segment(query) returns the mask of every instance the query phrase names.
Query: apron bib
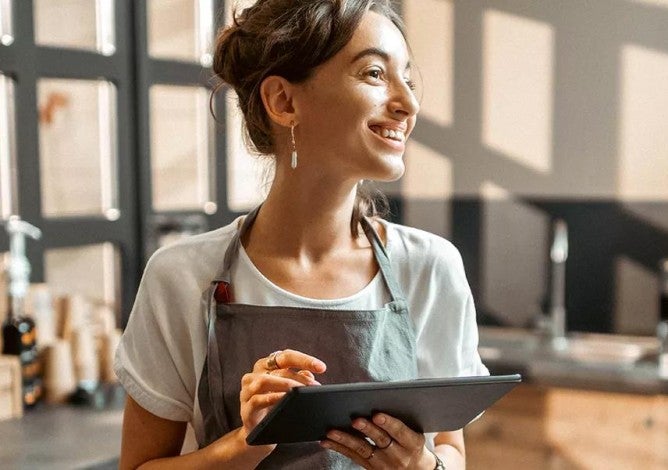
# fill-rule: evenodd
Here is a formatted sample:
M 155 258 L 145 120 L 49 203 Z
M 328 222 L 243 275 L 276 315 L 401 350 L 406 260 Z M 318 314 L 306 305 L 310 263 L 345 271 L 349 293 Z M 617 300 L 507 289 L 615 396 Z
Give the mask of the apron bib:
M 380 381 L 409 380 L 417 378 L 416 341 L 406 302 L 391 270 L 389 258 L 376 232 L 366 218 L 362 220 L 363 229 L 371 244 L 383 278 L 391 296 L 391 301 L 378 310 L 340 310 L 250 305 L 216 301 L 216 288 L 220 282 L 231 286 L 230 271 L 233 259 L 237 255 L 243 234 L 250 228 L 259 210 L 259 206 L 247 216 L 228 247 L 220 274 L 212 284 L 209 293 L 209 321 L 207 354 L 198 388 L 198 403 L 203 417 L 205 440 L 200 446 L 204 447 L 231 431 L 241 426 L 240 403 L 241 377 L 252 369 L 256 361 L 276 350 L 293 349 L 315 356 L 327 363 L 327 371 L 316 379 L 323 384 Z M 353 461 L 338 453 L 322 448 L 317 442 L 309 443 L 281 444 L 259 464 L 258 469 L 350 469 L 359 468 Z

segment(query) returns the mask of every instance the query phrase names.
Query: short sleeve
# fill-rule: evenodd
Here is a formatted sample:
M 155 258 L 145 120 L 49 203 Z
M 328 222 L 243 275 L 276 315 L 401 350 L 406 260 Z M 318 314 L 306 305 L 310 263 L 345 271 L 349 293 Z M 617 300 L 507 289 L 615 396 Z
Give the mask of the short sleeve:
M 467 280 L 461 255 L 452 243 L 442 238 L 429 234 L 425 248 L 421 250 L 424 254 L 423 263 L 406 282 L 411 293 L 409 299 L 416 332 L 418 368 L 421 377 L 448 377 L 490 375 L 482 362 L 478 352 L 478 331 L 474 300 Z M 413 263 L 418 261 L 414 255 L 411 259 Z
M 181 311 L 183 291 L 188 286 L 174 286 L 168 273 L 173 270 L 159 250 L 150 260 L 144 273 L 127 326 L 123 334 L 115 356 L 114 369 L 125 390 L 137 403 L 150 412 L 160 417 L 175 421 L 189 421 L 192 417 L 196 384 L 192 356 L 192 346 L 185 313 Z

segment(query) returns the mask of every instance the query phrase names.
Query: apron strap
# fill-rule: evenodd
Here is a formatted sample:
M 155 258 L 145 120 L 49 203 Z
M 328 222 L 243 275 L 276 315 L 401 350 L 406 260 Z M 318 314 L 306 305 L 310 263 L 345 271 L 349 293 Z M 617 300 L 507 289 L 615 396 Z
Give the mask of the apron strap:
M 215 295 L 217 283 L 213 282 L 210 289 L 210 293 L 208 297 L 208 311 L 209 315 L 208 322 L 208 345 L 206 365 L 207 363 L 207 374 L 209 397 L 209 403 L 216 403 L 218 399 L 216 393 L 222 393 L 223 389 L 223 378 L 219 350 L 219 345 L 216 336 L 215 326 L 216 322 L 216 309 L 217 303 L 215 299 Z M 214 406 L 213 413 L 220 429 L 223 429 L 226 423 L 225 416 L 221 415 L 223 408 L 222 406 Z
M 251 211 L 244 219 L 240 228 L 235 233 L 225 253 L 223 265 L 215 279 L 231 284 L 231 275 L 230 275 L 232 263 L 240 248 L 241 242 L 241 238 L 253 223 L 258 213 L 261 205 Z
M 382 275 L 389 290 L 393 301 L 397 303 L 399 307 L 405 306 L 406 302 L 403 292 L 395 277 L 387 251 L 375 229 L 367 218 L 363 216 L 361 223 L 363 229 L 373 248 L 375 256 L 380 268 Z

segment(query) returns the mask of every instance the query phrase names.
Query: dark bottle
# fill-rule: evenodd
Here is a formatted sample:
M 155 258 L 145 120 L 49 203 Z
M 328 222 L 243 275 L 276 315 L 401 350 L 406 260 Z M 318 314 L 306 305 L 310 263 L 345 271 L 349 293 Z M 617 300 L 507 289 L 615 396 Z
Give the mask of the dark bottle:
M 40 375 L 40 364 L 38 360 L 38 354 L 36 340 L 36 331 L 35 324 L 32 318 L 21 315 L 16 315 L 10 310 L 9 314 L 2 327 L 3 339 L 3 354 L 18 356 L 21 364 L 23 388 L 23 399 L 25 407 L 30 407 L 36 404 L 42 396 L 42 389 Z

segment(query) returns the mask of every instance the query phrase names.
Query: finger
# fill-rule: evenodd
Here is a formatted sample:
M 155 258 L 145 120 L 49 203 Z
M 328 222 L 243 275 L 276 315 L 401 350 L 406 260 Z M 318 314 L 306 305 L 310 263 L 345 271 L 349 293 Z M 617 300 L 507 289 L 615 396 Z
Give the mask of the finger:
M 315 380 L 315 377 L 313 373 L 307 370 L 301 370 L 297 372 L 297 373 L 305 377 L 307 377 L 311 379 L 311 380 Z
M 263 394 L 258 394 L 251 397 L 246 403 L 253 411 L 255 411 L 271 406 L 275 404 L 279 401 L 285 396 L 285 392 L 275 392 L 271 393 Z
M 389 447 L 392 442 L 392 439 L 389 434 L 368 420 L 361 418 L 359 418 L 353 421 L 352 426 L 356 429 L 363 433 L 373 441 L 379 449 L 383 450 Z
M 279 368 L 284 369 L 288 369 L 290 368 L 308 370 L 314 373 L 323 373 L 326 369 L 325 363 L 315 357 L 302 352 L 288 349 L 281 351 L 274 357 Z M 255 372 L 267 371 L 267 363 L 268 357 L 258 359 L 255 364 L 253 370 Z
M 304 386 L 304 383 L 288 378 L 286 378 L 271 374 L 249 374 L 242 376 L 240 399 L 244 401 L 257 394 L 263 394 L 271 392 L 286 392 L 295 387 Z
M 314 377 L 312 373 L 308 371 L 304 371 L 294 372 L 289 369 L 279 369 L 279 370 L 267 372 L 268 375 L 272 375 L 291 379 L 299 382 L 305 385 L 321 385 Z
M 373 423 L 386 432 L 398 444 L 406 449 L 415 450 L 424 447 L 424 434 L 415 432 L 407 426 L 402 421 L 383 413 L 378 413 L 372 417 Z
M 357 453 L 351 449 L 341 444 L 331 440 L 327 439 L 322 441 L 321 441 L 320 445 L 325 448 L 338 452 L 343 455 L 347 457 L 353 461 L 358 465 L 364 468 L 369 469 L 373 468 L 371 461 L 375 456 L 371 457 L 371 460 L 363 458 Z
M 337 443 L 351 450 L 365 460 L 371 457 L 375 450 L 374 446 L 370 444 L 367 440 L 338 430 L 332 430 L 327 433 L 327 439 Z

